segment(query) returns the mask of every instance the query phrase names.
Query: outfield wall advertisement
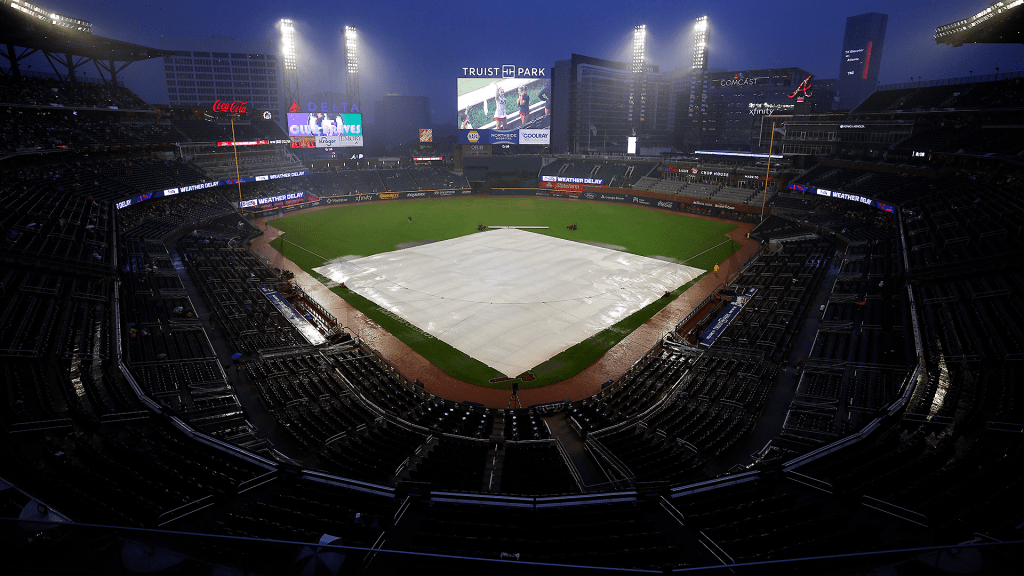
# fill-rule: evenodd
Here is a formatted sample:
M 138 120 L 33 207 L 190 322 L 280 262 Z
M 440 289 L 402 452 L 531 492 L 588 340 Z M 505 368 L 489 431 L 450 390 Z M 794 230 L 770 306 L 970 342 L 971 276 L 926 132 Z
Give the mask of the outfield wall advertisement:
M 226 185 L 233 185 L 241 183 L 246 183 L 266 181 L 308 175 L 310 172 L 306 170 L 294 172 L 224 180 L 219 180 L 175 188 L 152 192 L 119 201 L 115 205 L 117 210 L 154 198 L 168 196 Z
M 459 189 L 457 190 L 440 190 L 387 193 L 373 193 L 322 197 L 310 202 L 299 202 L 291 205 L 266 207 L 252 204 L 249 200 L 242 207 L 248 211 L 254 209 L 255 213 L 266 212 L 281 209 L 285 212 L 312 207 L 339 205 L 390 200 L 405 200 L 467 196 L 473 193 L 471 189 Z
M 760 208 L 687 198 L 673 200 L 630 193 L 619 189 L 602 188 L 595 189 L 591 186 L 582 186 L 579 192 L 569 184 L 560 184 L 559 187 L 540 189 L 492 189 L 491 194 L 495 196 L 531 196 L 575 199 L 630 204 L 647 207 L 694 213 L 707 213 L 712 210 L 725 217 L 732 219 L 741 218 L 741 214 L 758 213 Z

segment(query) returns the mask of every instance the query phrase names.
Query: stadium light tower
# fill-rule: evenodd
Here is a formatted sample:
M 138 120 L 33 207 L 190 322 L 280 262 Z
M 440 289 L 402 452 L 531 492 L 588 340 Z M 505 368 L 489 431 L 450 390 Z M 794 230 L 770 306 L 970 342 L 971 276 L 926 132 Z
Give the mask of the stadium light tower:
M 696 19 L 694 30 L 694 45 L 693 64 L 692 68 L 695 70 L 707 70 L 708 59 L 707 58 L 709 33 L 709 27 L 708 16 L 704 15 Z
M 355 27 L 346 25 L 344 31 L 344 43 L 346 70 L 346 82 L 347 96 L 349 104 L 353 106 L 360 106 L 359 86 L 358 51 L 357 31 Z
M 285 102 L 285 106 L 289 106 L 294 102 L 298 102 L 299 98 L 297 63 L 297 52 L 295 36 L 295 29 L 293 21 L 289 19 L 281 19 L 278 25 L 281 32 L 281 40 L 283 63 L 283 74 Z
M 634 27 L 632 61 L 631 65 L 632 83 L 629 104 L 630 119 L 632 124 L 632 136 L 638 138 L 642 136 L 647 92 L 646 65 L 646 50 L 647 38 L 646 25 L 642 24 Z

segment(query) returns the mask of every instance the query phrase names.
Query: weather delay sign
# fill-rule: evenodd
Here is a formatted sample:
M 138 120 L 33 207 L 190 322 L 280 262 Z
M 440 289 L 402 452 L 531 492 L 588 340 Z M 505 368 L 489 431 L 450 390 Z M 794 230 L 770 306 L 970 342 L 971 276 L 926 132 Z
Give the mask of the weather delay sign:
M 741 294 L 737 295 L 736 300 L 728 305 L 726 308 L 704 332 L 700 336 L 700 340 L 699 345 L 703 347 L 710 347 L 731 323 L 758 289 L 757 287 L 750 287 Z

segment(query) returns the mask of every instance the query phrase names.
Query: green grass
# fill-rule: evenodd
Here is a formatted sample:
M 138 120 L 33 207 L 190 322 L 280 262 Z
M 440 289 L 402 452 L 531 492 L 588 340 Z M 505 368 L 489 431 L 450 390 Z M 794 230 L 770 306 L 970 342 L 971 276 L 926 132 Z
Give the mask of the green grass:
M 483 197 L 342 206 L 274 220 L 273 226 L 286 233 L 270 244 L 308 273 L 328 260 L 347 255 L 367 256 L 396 249 L 398 243 L 427 240 L 447 240 L 476 232 L 477 225 L 547 225 L 549 229 L 534 232 L 571 240 L 599 242 L 625 247 L 628 252 L 644 256 L 667 256 L 707 271 L 726 259 L 740 246 L 725 236 L 735 225 L 649 210 L 631 206 L 537 198 L 499 198 Z M 488 383 L 504 375 L 421 331 L 344 287 L 333 291 L 451 376 L 478 385 L 509 388 L 510 382 Z M 567 379 L 599 359 L 605 352 L 663 308 L 671 299 L 662 298 L 613 326 L 532 369 L 536 381 L 520 383 L 521 387 L 542 386 Z M 565 227 L 574 222 L 580 228 L 572 232 Z M 675 290 L 677 296 L 693 283 Z

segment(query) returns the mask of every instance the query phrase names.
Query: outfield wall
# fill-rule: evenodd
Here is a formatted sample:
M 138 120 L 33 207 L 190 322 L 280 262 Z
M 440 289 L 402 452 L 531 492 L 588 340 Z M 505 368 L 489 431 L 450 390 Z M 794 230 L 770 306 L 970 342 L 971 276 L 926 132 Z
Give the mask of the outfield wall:
M 670 196 L 630 189 L 582 186 L 577 190 L 566 191 L 560 190 L 524 188 L 514 189 L 491 189 L 492 196 L 529 196 L 605 202 L 636 205 L 654 208 L 659 208 L 686 213 L 747 222 L 756 222 L 760 220 L 761 209 L 757 207 L 725 203 L 679 196 Z
M 746 222 L 759 222 L 761 212 L 759 207 L 731 204 L 687 197 L 669 196 L 643 191 L 628 189 L 597 187 L 582 187 L 578 190 L 567 191 L 536 188 L 496 188 L 491 190 L 491 195 L 499 197 L 513 196 L 545 197 L 572 200 L 582 200 L 634 205 L 671 210 L 678 212 Z M 262 217 L 280 212 L 284 213 L 307 208 L 389 200 L 405 200 L 468 196 L 473 193 L 470 189 L 374 193 L 319 197 L 309 201 L 293 200 L 268 206 L 245 208 L 245 212 L 254 217 Z
M 295 203 L 283 206 L 277 205 L 258 208 L 244 208 L 245 213 L 255 217 L 261 217 L 278 212 L 289 212 L 297 210 L 322 206 L 338 205 L 379 201 L 384 200 L 397 200 L 439 198 L 467 196 L 473 193 L 471 189 L 452 189 L 450 190 L 423 190 L 404 192 L 372 193 L 336 196 L 323 196 L 310 201 Z

